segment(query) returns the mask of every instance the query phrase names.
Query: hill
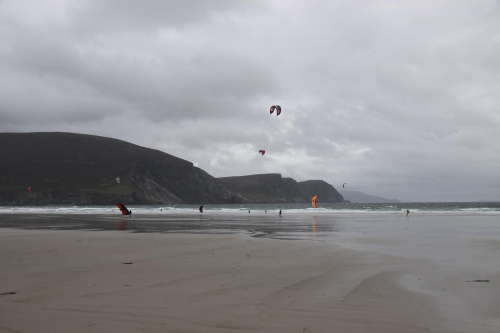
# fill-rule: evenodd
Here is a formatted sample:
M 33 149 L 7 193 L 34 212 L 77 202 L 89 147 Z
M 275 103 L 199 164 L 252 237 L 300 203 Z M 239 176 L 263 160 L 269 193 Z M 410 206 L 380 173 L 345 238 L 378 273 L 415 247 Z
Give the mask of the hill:
M 343 198 L 335 189 L 332 185 L 320 180 L 313 180 L 301 182 L 297 182 L 291 178 L 284 178 L 279 174 L 258 174 L 254 175 L 217 178 L 219 181 L 231 190 L 256 203 L 288 203 L 309 202 L 314 195 L 319 194 L 319 202 L 344 202 Z
M 189 162 L 168 154 L 115 139 L 83 134 L 53 132 L 51 133 L 0 133 L 0 205 L 36 205 L 59 204 L 82 205 L 101 205 L 115 204 L 119 201 L 130 204 L 223 203 L 239 203 L 247 200 L 228 189 L 216 179 Z M 115 180 L 119 175 L 120 183 Z M 32 191 L 27 191 L 30 186 Z
M 309 180 L 298 183 L 301 190 L 306 196 L 309 200 L 315 195 L 319 195 L 318 202 L 332 203 L 343 202 L 346 200 L 332 185 L 325 182 L 321 180 Z
M 320 180 L 298 182 L 291 178 L 284 178 L 279 174 L 267 174 L 232 177 L 215 178 L 187 161 L 160 151 L 143 147 L 115 139 L 91 135 L 58 132 L 42 133 L 0 133 L 0 205 L 114 205 L 118 202 L 129 204 L 162 204 L 257 203 L 286 203 L 309 202 L 313 195 L 320 194 L 319 202 L 344 202 L 344 198 L 329 184 Z M 115 181 L 118 176 L 121 182 Z

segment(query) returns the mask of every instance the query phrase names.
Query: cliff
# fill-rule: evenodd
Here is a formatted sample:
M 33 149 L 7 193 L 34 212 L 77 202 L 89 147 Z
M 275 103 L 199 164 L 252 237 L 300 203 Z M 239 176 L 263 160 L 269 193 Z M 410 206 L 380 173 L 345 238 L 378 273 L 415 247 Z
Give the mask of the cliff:
M 297 182 L 291 178 L 284 178 L 279 174 L 259 174 L 255 175 L 228 177 L 222 177 L 217 179 L 232 191 L 236 192 L 255 203 L 290 203 L 309 202 L 314 195 L 319 194 L 318 202 L 324 202 L 333 203 L 345 201 L 333 186 L 321 180 L 314 180 Z
M 0 133 L 0 205 L 36 205 L 59 204 L 82 205 L 109 205 L 121 201 L 131 204 L 173 204 L 180 203 L 195 204 L 202 203 L 238 203 L 246 200 L 228 189 L 216 179 L 199 168 L 194 167 L 192 163 L 162 152 L 114 139 L 89 135 L 57 132 L 55 133 Z M 115 180 L 119 175 L 120 183 Z
M 267 174 L 233 177 L 215 178 L 187 161 L 160 151 L 139 146 L 116 139 L 90 135 L 58 132 L 45 133 L 0 133 L 0 205 L 114 205 L 118 202 L 129 204 L 171 204 L 288 203 L 309 202 L 313 195 L 320 194 L 318 202 L 344 202 L 343 197 L 329 184 L 320 180 L 297 182 L 291 178 L 284 178 L 279 174 Z M 115 181 L 120 176 L 120 182 Z
M 345 201 L 344 197 L 331 185 L 321 180 L 310 180 L 306 181 L 300 182 L 298 184 L 302 192 L 309 198 L 315 195 L 319 195 L 318 202 L 334 203 L 341 202 Z
M 253 175 L 233 177 L 224 177 L 218 178 L 219 181 L 231 190 L 247 198 L 254 203 L 266 203 L 289 202 L 302 202 L 303 200 L 300 190 L 296 181 L 290 178 L 282 178 L 280 174 L 261 174 L 257 175 Z

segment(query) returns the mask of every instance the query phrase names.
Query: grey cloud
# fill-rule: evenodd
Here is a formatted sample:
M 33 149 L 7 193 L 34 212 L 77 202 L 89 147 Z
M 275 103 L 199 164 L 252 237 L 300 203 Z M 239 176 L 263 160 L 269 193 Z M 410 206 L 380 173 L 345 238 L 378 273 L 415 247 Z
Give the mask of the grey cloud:
M 186 26 L 202 24 L 211 19 L 215 13 L 229 13 L 234 11 L 262 9 L 264 7 L 261 1 L 244 2 L 227 0 L 218 0 L 212 1 L 196 0 L 187 2 L 180 0 L 159 1 L 151 0 L 136 1 L 132 0 L 109 0 L 105 1 L 90 0 L 84 1 L 72 2 L 68 12 L 75 17 L 73 26 L 78 31 L 84 34 L 91 32 L 107 33 L 114 32 L 150 33 L 156 29 L 162 27 L 185 28 Z
M 191 161 L 214 176 L 275 172 L 301 180 L 322 178 L 337 187 L 348 181 L 351 190 L 407 200 L 451 200 L 500 199 L 497 171 L 500 166 L 499 133 L 500 41 L 500 10 L 497 2 L 486 1 L 392 2 L 340 1 L 280 2 L 194 1 L 57 1 L 45 6 L 27 1 L 0 1 L 0 94 L 0 131 L 41 131 L 66 130 L 114 137 L 163 151 Z M 269 115 L 271 104 L 280 104 L 284 110 L 281 116 Z M 264 158 L 258 154 L 258 149 L 267 149 Z

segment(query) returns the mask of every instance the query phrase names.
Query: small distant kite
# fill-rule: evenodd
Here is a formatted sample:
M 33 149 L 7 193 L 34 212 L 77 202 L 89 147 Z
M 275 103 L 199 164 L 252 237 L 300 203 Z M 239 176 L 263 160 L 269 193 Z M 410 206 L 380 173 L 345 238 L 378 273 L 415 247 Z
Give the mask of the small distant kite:
M 317 198 L 319 195 L 315 195 L 312 199 L 312 204 L 313 208 L 317 208 L 316 202 Z
M 272 105 L 270 108 L 270 113 L 271 115 L 274 111 L 275 109 L 276 111 L 276 115 L 279 116 L 281 112 L 281 107 L 278 105 Z
M 132 213 L 132 211 L 126 208 L 122 203 L 118 203 L 117 205 L 120 210 L 122 213 L 122 215 L 131 215 Z
M 28 191 L 31 193 L 32 192 L 32 188 L 30 187 L 28 187 Z
M 116 177 L 116 182 L 119 183 L 120 183 L 120 177 L 118 177 L 120 176 Z
M 344 189 L 346 187 L 344 186 L 348 183 L 344 183 L 343 186 Z
M 263 154 L 261 155 L 264 156 L 265 154 L 265 150 L 259 150 L 259 153 Z
M 199 209 L 200 213 L 203 213 L 203 207 L 205 206 L 200 206 Z

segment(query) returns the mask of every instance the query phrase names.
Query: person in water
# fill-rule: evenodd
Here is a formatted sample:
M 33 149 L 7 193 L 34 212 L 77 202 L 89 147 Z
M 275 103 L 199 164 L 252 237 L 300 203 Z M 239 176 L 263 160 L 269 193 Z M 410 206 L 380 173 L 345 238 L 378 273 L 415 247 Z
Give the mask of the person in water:
M 282 212 L 280 208 L 279 213 L 280 218 L 282 216 Z
M 408 216 L 410 212 L 407 208 L 406 215 L 407 216 Z

